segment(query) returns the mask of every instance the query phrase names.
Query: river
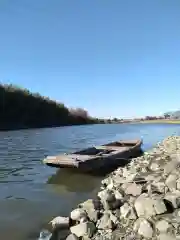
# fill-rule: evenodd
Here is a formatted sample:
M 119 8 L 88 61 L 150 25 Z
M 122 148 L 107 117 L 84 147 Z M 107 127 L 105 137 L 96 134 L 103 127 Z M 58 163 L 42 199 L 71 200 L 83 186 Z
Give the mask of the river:
M 94 195 L 98 188 L 102 177 L 93 177 L 85 175 L 72 173 L 62 170 L 57 171 L 55 168 L 51 168 L 42 164 L 43 158 L 48 155 L 54 155 L 63 152 L 69 152 L 87 147 L 92 145 L 105 143 L 109 141 L 121 139 L 142 138 L 144 143 L 142 148 L 146 150 L 152 147 L 159 141 L 165 137 L 174 134 L 180 134 L 180 125 L 162 124 L 107 124 L 105 125 L 94 125 L 52 128 L 14 131 L 0 132 L 0 239 L 12 240 L 33 240 L 37 239 L 39 232 L 44 225 L 55 216 L 60 215 L 66 215 L 80 202 Z

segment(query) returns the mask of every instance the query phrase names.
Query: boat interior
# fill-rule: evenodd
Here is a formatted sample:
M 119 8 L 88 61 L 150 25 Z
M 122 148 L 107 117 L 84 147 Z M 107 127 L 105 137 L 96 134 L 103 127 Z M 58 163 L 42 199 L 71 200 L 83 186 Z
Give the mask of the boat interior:
M 131 147 L 135 146 L 137 144 L 137 140 L 136 142 L 134 141 L 115 141 L 117 142 L 112 142 L 107 144 L 101 145 L 103 146 L 107 146 L 118 147 L 122 147 L 126 146 Z
M 74 154 L 84 155 L 88 155 L 92 156 L 104 154 L 106 153 L 107 154 L 112 152 L 116 150 L 112 149 L 109 149 L 103 148 L 94 147 L 86 149 L 79 151 L 75 152 Z
M 92 156 L 112 153 L 112 152 L 120 150 L 121 151 L 125 150 L 127 148 L 132 147 L 136 145 L 136 142 L 124 142 L 116 141 L 118 142 L 113 142 L 106 144 L 98 146 L 85 149 L 80 151 L 74 152 L 74 154 L 83 155 L 88 155 Z

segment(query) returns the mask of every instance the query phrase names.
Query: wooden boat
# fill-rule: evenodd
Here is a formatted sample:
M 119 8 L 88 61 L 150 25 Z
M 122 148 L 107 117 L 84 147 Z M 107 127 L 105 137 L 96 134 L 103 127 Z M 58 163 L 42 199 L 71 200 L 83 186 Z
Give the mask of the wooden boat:
M 50 156 L 46 157 L 43 161 L 46 165 L 53 167 L 60 168 L 66 168 L 77 169 L 83 172 L 91 172 L 100 169 L 119 166 L 124 165 L 124 160 L 126 163 L 129 158 L 136 157 L 142 152 L 141 148 L 142 140 L 132 140 L 128 141 L 118 141 L 98 146 L 91 147 L 83 150 L 67 154 L 66 153 L 56 156 Z

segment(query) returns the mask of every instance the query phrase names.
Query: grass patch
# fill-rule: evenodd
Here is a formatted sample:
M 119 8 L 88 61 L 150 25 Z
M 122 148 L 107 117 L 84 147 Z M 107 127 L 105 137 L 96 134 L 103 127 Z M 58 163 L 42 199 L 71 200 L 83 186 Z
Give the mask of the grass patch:
M 143 123 L 161 123 L 176 124 L 180 124 L 180 120 L 176 120 L 162 119 L 163 120 L 159 119 L 161 120 L 145 120 L 140 122 Z

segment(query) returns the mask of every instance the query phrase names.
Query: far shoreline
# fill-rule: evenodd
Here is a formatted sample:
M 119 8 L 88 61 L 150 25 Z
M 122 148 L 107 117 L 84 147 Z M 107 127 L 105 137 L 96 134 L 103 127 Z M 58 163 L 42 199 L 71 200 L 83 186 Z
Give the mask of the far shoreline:
M 78 124 L 79 123 L 75 124 L 60 125 L 48 126 L 36 126 L 32 127 L 26 126 L 12 126 L 14 127 L 6 126 L 0 127 L 0 132 L 14 131 L 23 130 L 41 129 L 47 128 L 51 128 L 68 127 L 79 126 L 96 125 L 103 125 L 108 124 L 106 125 L 113 124 L 128 124 L 126 123 L 133 124 L 169 124 L 180 124 L 180 120 L 174 120 L 164 119 L 161 119 L 157 120 L 139 120 L 141 121 L 135 120 L 126 120 L 117 122 L 113 121 L 109 122 L 103 121 L 105 122 L 101 122 Z
M 157 120 L 147 120 L 137 122 L 139 123 L 161 123 L 164 124 L 162 123 L 173 124 L 180 124 L 180 120 L 176 120 L 166 119 L 161 119 Z

